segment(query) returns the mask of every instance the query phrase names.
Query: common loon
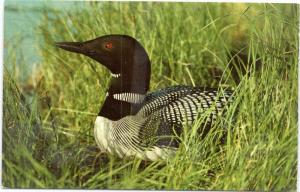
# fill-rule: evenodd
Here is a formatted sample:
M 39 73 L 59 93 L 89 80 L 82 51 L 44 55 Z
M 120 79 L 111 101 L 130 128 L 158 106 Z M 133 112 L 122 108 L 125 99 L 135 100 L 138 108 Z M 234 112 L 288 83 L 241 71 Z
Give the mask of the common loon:
M 174 154 L 179 145 L 178 135 L 180 136 L 185 125 L 190 125 L 198 118 L 211 108 L 211 112 L 206 121 L 211 124 L 221 113 L 225 105 L 232 100 L 232 90 L 226 90 L 218 93 L 218 89 L 195 87 L 182 85 L 169 87 L 153 92 L 148 93 L 149 88 L 151 68 L 148 55 L 140 43 L 132 37 L 125 35 L 106 35 L 84 42 L 60 42 L 55 45 L 65 50 L 85 55 L 95 60 L 103 65 L 110 70 L 112 77 L 111 83 L 106 95 L 105 100 L 96 119 L 94 128 L 95 140 L 101 151 L 105 151 L 120 157 L 129 156 L 136 156 L 143 159 L 154 161 L 160 159 L 165 159 Z

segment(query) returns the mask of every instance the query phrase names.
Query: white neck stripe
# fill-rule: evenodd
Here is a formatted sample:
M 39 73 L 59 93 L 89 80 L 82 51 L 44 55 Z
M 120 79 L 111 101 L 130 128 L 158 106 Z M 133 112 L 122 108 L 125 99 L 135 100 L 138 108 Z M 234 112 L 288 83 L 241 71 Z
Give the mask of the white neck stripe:
M 115 74 L 111 73 L 111 76 L 117 78 L 121 76 L 120 72 L 119 74 Z
M 120 93 L 118 94 L 114 94 L 113 97 L 114 99 L 128 102 L 133 103 L 140 103 L 144 100 L 145 96 L 146 95 L 135 93 Z

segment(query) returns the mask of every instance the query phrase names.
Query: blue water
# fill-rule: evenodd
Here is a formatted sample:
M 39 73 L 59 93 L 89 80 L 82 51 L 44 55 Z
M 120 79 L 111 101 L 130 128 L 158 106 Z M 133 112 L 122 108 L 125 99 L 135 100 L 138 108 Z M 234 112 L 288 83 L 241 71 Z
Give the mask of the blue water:
M 9 51 L 12 51 L 15 55 L 17 59 L 17 64 L 21 71 L 22 76 L 26 77 L 31 74 L 35 67 L 38 66 L 41 60 L 38 49 L 42 42 L 41 37 L 37 32 L 37 28 L 41 21 L 43 10 L 46 10 L 50 8 L 53 8 L 61 10 L 67 10 L 79 5 L 79 2 L 65 1 L 50 1 L 28 0 L 8 0 L 5 1 L 4 16 L 4 57 L 8 56 L 8 48 L 13 49 Z M 6 69 L 11 70 L 13 66 L 9 63 L 5 63 Z

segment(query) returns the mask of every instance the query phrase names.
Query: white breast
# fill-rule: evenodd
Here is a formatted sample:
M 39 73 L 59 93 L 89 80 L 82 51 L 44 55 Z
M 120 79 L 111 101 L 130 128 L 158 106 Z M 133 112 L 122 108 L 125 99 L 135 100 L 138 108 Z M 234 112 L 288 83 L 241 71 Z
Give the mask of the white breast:
M 149 149 L 145 149 L 144 151 L 134 149 L 130 147 L 129 148 L 130 144 L 126 145 L 120 145 L 120 142 L 116 142 L 116 138 L 113 138 L 113 132 L 121 134 L 120 137 L 126 140 L 130 140 L 129 137 L 135 135 L 134 133 L 130 133 L 130 129 L 124 132 L 116 129 L 122 129 L 121 124 L 125 122 L 130 122 L 130 117 L 126 117 L 118 121 L 113 121 L 101 116 L 97 116 L 94 128 L 95 140 L 101 151 L 107 151 L 110 153 L 116 153 L 119 157 L 128 156 L 136 156 L 142 159 L 147 159 L 153 161 L 160 159 L 165 159 L 172 155 L 174 155 L 175 149 L 154 147 Z
M 95 139 L 98 146 L 100 147 L 101 151 L 106 151 L 107 149 L 110 153 L 111 151 L 109 144 L 110 136 L 110 132 L 113 127 L 113 121 L 110 120 L 104 117 L 98 116 L 97 117 L 95 121 L 94 129 Z

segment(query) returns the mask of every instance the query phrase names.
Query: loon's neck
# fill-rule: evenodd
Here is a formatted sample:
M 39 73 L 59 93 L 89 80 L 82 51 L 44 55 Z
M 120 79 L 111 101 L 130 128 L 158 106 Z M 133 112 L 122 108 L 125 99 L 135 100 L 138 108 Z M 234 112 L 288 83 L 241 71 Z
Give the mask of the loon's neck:
M 121 66 L 122 66 L 120 74 L 114 74 L 109 88 L 107 94 L 104 104 L 102 106 L 98 115 L 99 116 L 105 117 L 111 120 L 118 120 L 124 117 L 130 115 L 134 115 L 139 109 L 141 106 L 135 103 L 131 103 L 114 98 L 114 94 L 131 93 L 141 95 L 145 95 L 149 89 L 150 78 L 151 70 L 150 65 L 150 61 L 145 51 L 145 54 L 138 53 L 133 56 L 123 60 Z M 131 63 L 130 65 L 127 63 Z

